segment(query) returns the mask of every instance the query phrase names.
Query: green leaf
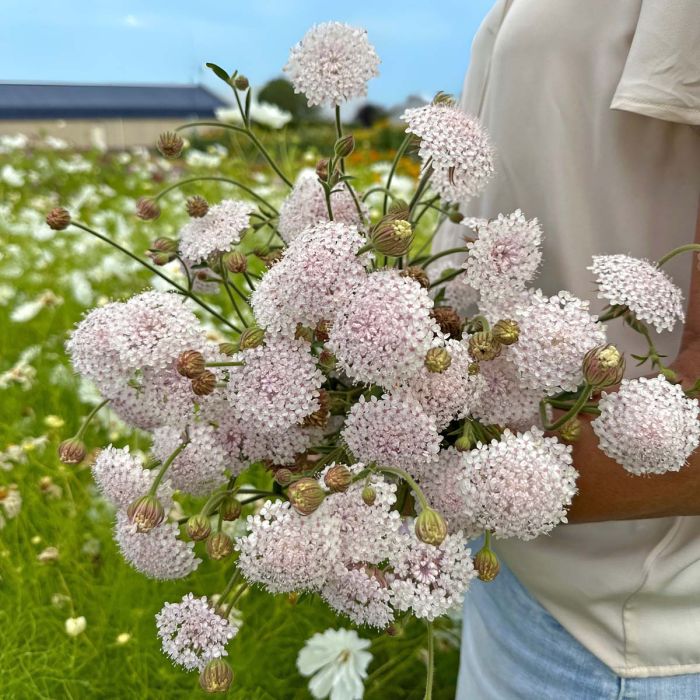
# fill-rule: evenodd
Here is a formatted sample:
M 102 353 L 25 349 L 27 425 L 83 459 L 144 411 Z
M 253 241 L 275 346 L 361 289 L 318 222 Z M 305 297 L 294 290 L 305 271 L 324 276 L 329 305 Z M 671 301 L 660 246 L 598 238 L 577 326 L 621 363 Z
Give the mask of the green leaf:
M 206 62 L 206 67 L 213 71 L 216 76 L 228 84 L 230 84 L 230 77 L 228 73 L 222 68 L 216 64 L 211 62 Z

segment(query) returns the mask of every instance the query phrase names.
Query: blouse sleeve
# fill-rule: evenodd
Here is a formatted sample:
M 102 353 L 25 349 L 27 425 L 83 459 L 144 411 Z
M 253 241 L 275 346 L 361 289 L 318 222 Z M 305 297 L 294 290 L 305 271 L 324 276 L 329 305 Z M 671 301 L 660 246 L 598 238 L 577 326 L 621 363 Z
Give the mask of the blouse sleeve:
M 700 125 L 700 0 L 642 0 L 640 15 L 625 66 L 610 108 L 633 112 L 654 118 L 696 126 Z

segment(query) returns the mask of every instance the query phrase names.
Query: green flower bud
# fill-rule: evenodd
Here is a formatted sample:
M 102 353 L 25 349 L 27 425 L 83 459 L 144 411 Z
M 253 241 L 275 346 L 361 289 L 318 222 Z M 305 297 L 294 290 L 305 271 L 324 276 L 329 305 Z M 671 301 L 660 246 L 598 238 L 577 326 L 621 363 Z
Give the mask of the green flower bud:
M 231 496 L 224 499 L 221 505 L 220 510 L 223 520 L 228 521 L 234 521 L 240 517 L 242 509 L 241 503 L 235 497 Z
M 473 334 L 469 339 L 468 346 L 471 357 L 477 362 L 493 360 L 501 354 L 502 347 L 500 342 L 494 338 L 493 334 L 489 331 L 482 331 Z
M 200 686 L 206 693 L 224 693 L 228 691 L 233 681 L 233 672 L 229 664 L 221 658 L 217 658 L 209 661 L 200 674 L 199 680 Z
M 424 361 L 425 366 L 428 371 L 432 373 L 443 373 L 450 367 L 452 360 L 450 353 L 445 347 L 433 347 L 426 354 Z
M 235 355 L 238 351 L 238 347 L 236 344 L 229 342 L 221 342 L 218 347 L 220 352 L 225 355 L 230 356 Z
M 494 580 L 500 571 L 500 565 L 496 554 L 489 548 L 485 546 L 476 554 L 474 561 L 474 567 L 478 574 L 478 578 L 485 582 L 490 582 Z
M 211 526 L 209 517 L 201 513 L 191 516 L 188 520 L 186 526 L 186 532 L 191 539 L 195 541 L 201 541 L 207 539 L 211 533 Z
M 419 540 L 427 544 L 438 546 L 442 543 L 447 535 L 447 526 L 443 517 L 436 511 L 431 508 L 425 508 L 417 517 L 415 523 L 415 533 Z
M 263 344 L 265 337 L 265 331 L 258 327 L 249 327 L 242 332 L 239 341 L 239 346 L 240 350 L 245 350 L 257 347 Z
M 508 319 L 504 319 L 499 321 L 493 326 L 492 333 L 494 338 L 503 345 L 512 345 L 519 339 L 520 331 L 519 324 L 515 321 Z
M 344 465 L 336 464 L 328 470 L 324 478 L 324 482 L 329 489 L 334 493 L 345 492 L 349 487 L 352 482 L 352 475 L 348 468 Z
M 292 506 L 302 515 L 309 515 L 315 511 L 321 504 L 325 498 L 326 494 L 317 481 L 309 477 L 304 477 L 294 482 L 288 487 L 287 494 L 288 498 Z
M 340 138 L 335 142 L 334 149 L 335 155 L 340 158 L 346 158 L 353 152 L 355 145 L 355 141 L 353 136 L 350 134 Z
M 191 383 L 192 389 L 195 395 L 200 396 L 210 395 L 215 389 L 217 380 L 215 375 L 210 371 L 205 369 L 202 373 L 191 379 Z
M 234 79 L 233 83 L 236 89 L 243 91 L 247 90 L 249 87 L 249 82 L 247 78 L 243 75 L 239 75 Z
M 363 501 L 367 506 L 371 506 L 375 504 L 376 498 L 376 492 L 375 488 L 371 485 L 366 485 L 363 489 L 361 495 Z
M 373 229 L 370 235 L 370 241 L 376 251 L 388 256 L 399 257 L 408 252 L 413 241 L 413 230 L 410 222 L 404 219 L 397 219 L 390 215 L 380 221 Z
M 558 431 L 560 439 L 568 443 L 574 443 L 580 438 L 582 427 L 581 422 L 576 416 L 567 421 Z
M 211 559 L 218 560 L 224 559 L 231 555 L 233 551 L 233 541 L 229 536 L 222 532 L 217 532 L 217 533 L 210 535 L 206 543 L 206 550 Z

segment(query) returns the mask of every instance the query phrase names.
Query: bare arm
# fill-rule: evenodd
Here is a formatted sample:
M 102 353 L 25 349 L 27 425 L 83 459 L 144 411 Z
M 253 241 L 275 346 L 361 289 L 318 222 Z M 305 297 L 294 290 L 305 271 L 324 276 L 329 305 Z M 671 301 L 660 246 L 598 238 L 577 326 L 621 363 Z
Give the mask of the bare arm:
M 574 463 L 580 474 L 578 482 L 579 493 L 575 498 L 569 513 L 569 522 L 576 523 L 689 515 L 700 515 L 700 449 L 693 454 L 687 464 L 678 472 L 642 477 L 632 475 L 598 449 L 598 441 L 590 426 L 590 419 L 580 416 L 583 426 L 580 440 L 574 445 Z M 693 253 L 693 268 L 686 323 L 679 353 L 672 366 L 687 384 L 692 384 L 700 374 L 700 255 Z M 699 208 L 694 242 L 700 243 L 700 212 Z

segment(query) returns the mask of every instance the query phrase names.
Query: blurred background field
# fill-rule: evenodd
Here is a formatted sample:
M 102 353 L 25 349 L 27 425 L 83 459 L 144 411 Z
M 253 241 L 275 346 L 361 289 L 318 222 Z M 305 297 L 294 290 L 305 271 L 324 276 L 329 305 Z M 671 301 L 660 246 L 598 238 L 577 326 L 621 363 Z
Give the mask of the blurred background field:
M 73 374 L 63 348 L 67 333 L 89 307 L 126 296 L 162 282 L 109 246 L 78 231 L 52 232 L 43 221 L 46 211 L 59 204 L 68 208 L 75 217 L 142 255 L 153 237 L 175 234 L 186 218 L 184 202 L 188 194 L 201 193 L 211 202 L 241 194 L 229 185 L 213 182 L 196 183 L 172 191 L 161 200 L 163 215 L 155 222 L 142 222 L 133 215 L 136 198 L 155 193 L 181 178 L 215 174 L 242 180 L 278 203 L 285 193 L 242 140 L 225 137 L 220 130 L 202 130 L 193 138 L 181 161 L 167 161 L 147 148 L 76 150 L 55 136 L 38 138 L 0 137 L 0 521 L 0 673 L 3 698 L 198 698 L 197 677 L 174 668 L 160 650 L 153 617 L 165 601 L 177 600 L 188 591 L 212 593 L 222 588 L 227 568 L 206 562 L 186 580 L 162 583 L 147 580 L 124 563 L 111 538 L 113 515 L 91 486 L 90 457 L 79 467 L 62 466 L 55 456 L 59 441 L 75 432 L 82 419 L 98 401 L 96 393 Z M 228 648 L 236 679 L 227 697 L 253 699 L 307 698 L 306 679 L 299 677 L 295 664 L 298 651 L 312 633 L 331 627 L 352 627 L 312 596 L 293 602 L 252 589 L 238 605 L 246 624 Z M 360 628 L 359 635 L 374 640 L 365 698 L 422 698 L 425 673 L 425 632 L 420 623 L 399 626 L 395 638 Z M 289 175 L 312 165 L 333 145 L 333 127 L 318 123 L 276 130 L 262 128 L 263 139 Z M 355 127 L 358 149 L 350 164 L 361 190 L 370 188 L 386 171 L 402 132 L 385 119 L 371 128 Z M 440 636 L 435 698 L 453 698 L 458 656 L 455 626 L 444 623 Z M 105 410 L 88 434 L 89 446 L 96 448 L 111 442 L 147 451 L 148 442 Z M 396 191 L 408 193 L 418 170 L 414 160 L 402 158 L 395 183 Z M 65 630 L 66 619 L 85 617 L 85 630 L 73 638 Z M 210 303 L 227 312 L 224 299 L 214 296 Z

